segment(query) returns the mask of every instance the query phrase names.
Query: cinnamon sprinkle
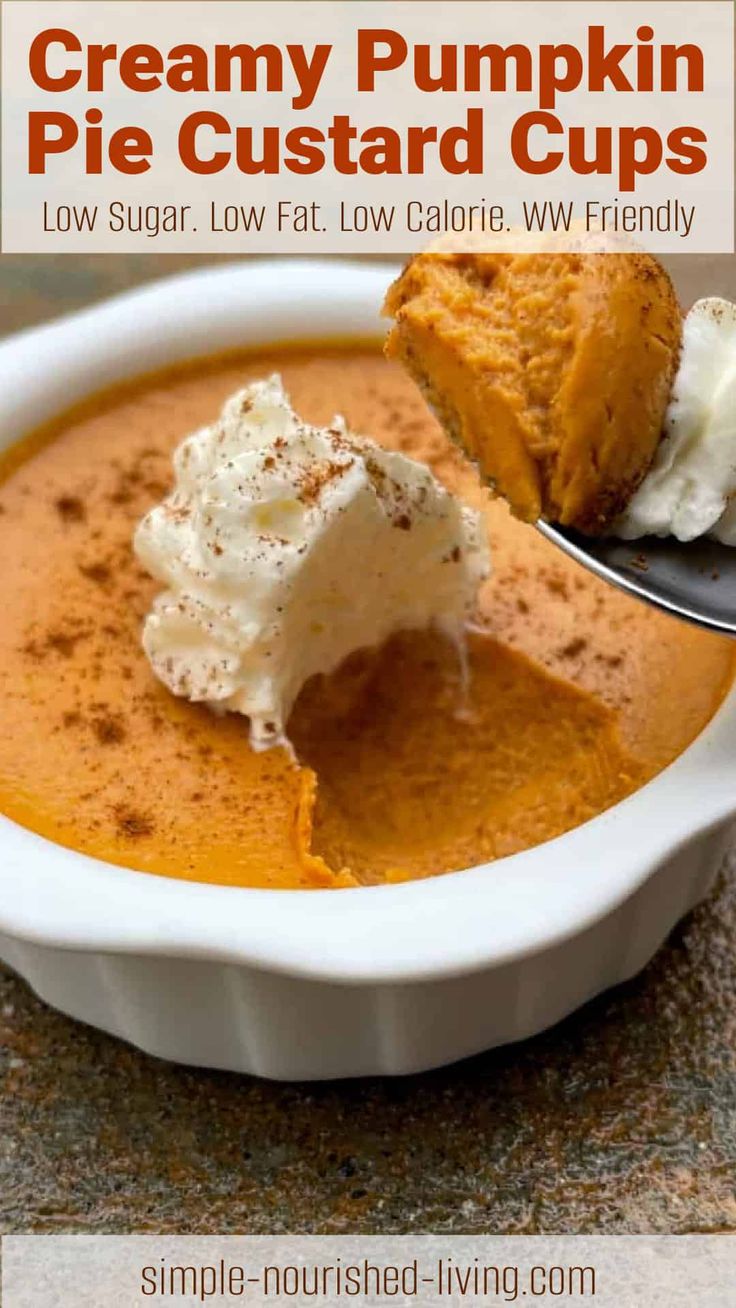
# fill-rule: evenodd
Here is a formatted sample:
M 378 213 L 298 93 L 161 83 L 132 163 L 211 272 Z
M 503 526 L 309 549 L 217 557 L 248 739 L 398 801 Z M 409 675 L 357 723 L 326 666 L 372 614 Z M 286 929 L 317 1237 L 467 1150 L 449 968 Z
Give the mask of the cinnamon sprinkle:
M 66 522 L 73 523 L 80 523 L 86 521 L 86 508 L 82 500 L 75 496 L 69 495 L 62 495 L 55 500 L 54 506 L 61 519 Z
M 112 809 L 118 833 L 122 836 L 135 839 L 153 835 L 155 830 L 154 825 L 150 818 L 139 811 L 124 804 L 118 804 Z

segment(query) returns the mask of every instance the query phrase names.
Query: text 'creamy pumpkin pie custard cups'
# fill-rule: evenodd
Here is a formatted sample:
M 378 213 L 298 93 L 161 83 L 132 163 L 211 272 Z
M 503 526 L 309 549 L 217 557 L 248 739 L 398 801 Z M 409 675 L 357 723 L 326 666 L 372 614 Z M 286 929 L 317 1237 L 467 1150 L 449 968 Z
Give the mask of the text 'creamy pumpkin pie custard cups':
M 5 614 L 0 636 L 3 730 L 0 748 L 0 956 L 53 1005 L 162 1057 L 288 1079 L 418 1071 L 536 1032 L 643 966 L 679 917 L 706 893 L 724 850 L 736 803 L 736 706 L 732 644 L 644 607 L 582 571 L 486 491 L 399 364 L 383 357 L 380 309 L 395 269 L 340 263 L 266 261 L 181 275 L 0 344 L 3 461 L 0 495 Z M 560 487 L 586 505 L 586 487 L 561 474 Z M 666 342 L 669 318 L 654 333 Z

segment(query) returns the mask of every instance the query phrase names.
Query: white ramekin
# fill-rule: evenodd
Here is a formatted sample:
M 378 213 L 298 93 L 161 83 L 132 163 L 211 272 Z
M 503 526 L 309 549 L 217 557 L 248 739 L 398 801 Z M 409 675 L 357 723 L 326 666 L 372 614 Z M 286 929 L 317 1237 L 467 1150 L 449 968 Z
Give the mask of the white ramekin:
M 736 808 L 736 694 L 732 693 L 708 727 L 678 760 L 637 793 L 580 828 L 527 852 L 443 877 L 400 885 L 330 891 L 282 892 L 193 884 L 120 869 L 56 845 L 0 817 L 0 954 L 49 1004 L 164 1058 L 284 1079 L 321 1078 L 418 1071 L 541 1031 L 602 990 L 641 970 L 678 919 L 706 894 L 725 849 Z M 299 338 L 383 334 L 378 311 L 391 268 L 353 264 L 269 261 L 208 269 L 181 275 L 0 343 L 0 440 L 4 445 L 81 397 L 125 376 L 216 349 Z

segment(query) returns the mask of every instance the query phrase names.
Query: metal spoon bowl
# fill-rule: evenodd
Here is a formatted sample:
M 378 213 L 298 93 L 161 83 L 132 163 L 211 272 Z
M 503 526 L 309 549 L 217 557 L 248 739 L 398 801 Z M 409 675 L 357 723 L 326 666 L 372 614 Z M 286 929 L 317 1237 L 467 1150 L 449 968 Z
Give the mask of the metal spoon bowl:
M 587 569 L 623 590 L 671 614 L 709 630 L 736 637 L 736 549 L 706 538 L 682 544 L 673 538 L 662 539 L 651 537 L 629 542 L 608 538 L 593 538 L 539 520 L 536 526 L 544 536 Z

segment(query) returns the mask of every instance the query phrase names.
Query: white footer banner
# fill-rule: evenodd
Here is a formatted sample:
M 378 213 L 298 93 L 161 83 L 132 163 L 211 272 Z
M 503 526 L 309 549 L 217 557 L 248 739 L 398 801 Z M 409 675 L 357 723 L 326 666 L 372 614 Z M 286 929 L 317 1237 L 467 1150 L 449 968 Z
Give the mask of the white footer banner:
M 457 1236 L 436 1234 L 405 1236 L 229 1236 L 9 1235 L 2 1239 L 2 1308 L 131 1308 L 138 1305 L 175 1305 L 179 1308 L 203 1304 L 306 1305 L 464 1305 L 530 1303 L 565 1305 L 593 1304 L 594 1308 L 691 1308 L 736 1308 L 736 1236 Z

